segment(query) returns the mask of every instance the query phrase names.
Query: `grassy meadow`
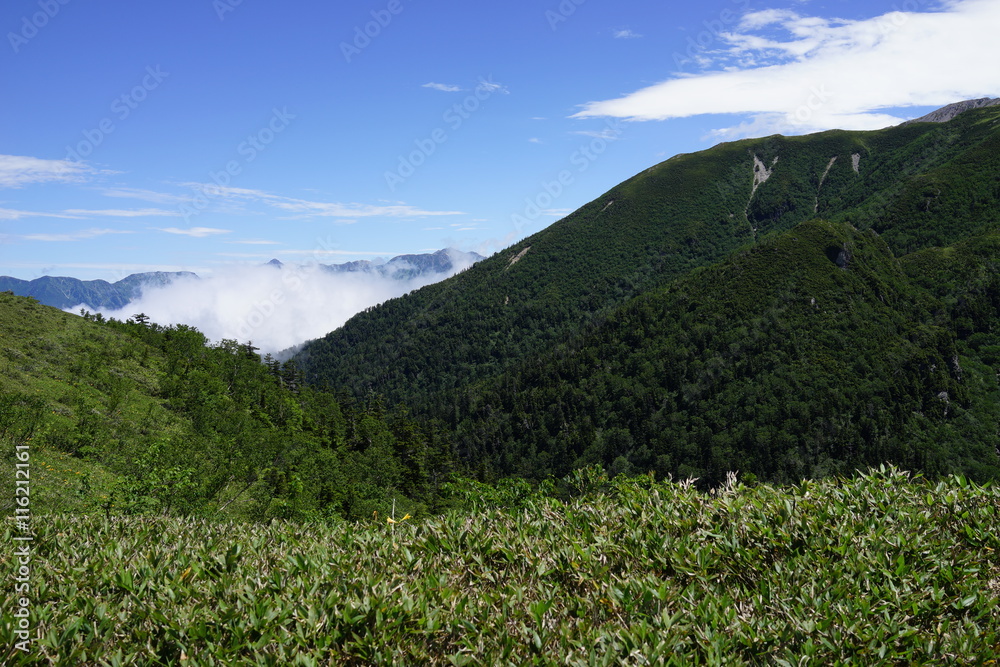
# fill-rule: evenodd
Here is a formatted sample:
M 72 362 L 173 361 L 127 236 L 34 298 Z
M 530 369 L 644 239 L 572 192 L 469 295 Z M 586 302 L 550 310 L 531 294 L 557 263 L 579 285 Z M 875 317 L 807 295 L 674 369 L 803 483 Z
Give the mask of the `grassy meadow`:
M 35 517 L 30 599 L 32 636 L 29 653 L 14 649 L 11 586 L 3 586 L 0 661 L 6 665 L 621 665 L 995 664 L 1000 652 L 1000 491 L 955 477 L 933 483 L 890 468 L 849 479 L 808 482 L 786 487 L 733 484 L 705 493 L 688 483 L 656 482 L 647 477 L 609 480 L 594 468 L 537 488 L 513 481 L 493 487 L 465 481 L 452 488 L 462 506 L 439 517 L 416 520 L 373 515 L 369 521 L 244 523 L 156 516 L 47 515 Z M 7 525 L 3 540 L 10 545 L 14 530 Z M 5 556 L 5 577 L 14 568 Z

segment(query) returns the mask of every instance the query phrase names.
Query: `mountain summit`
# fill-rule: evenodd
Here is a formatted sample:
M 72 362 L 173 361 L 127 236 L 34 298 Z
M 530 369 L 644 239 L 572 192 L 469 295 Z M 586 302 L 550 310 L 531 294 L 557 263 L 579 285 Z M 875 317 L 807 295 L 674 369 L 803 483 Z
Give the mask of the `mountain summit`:
M 950 121 L 960 114 L 971 109 L 975 109 L 998 105 L 1000 105 L 1000 98 L 979 98 L 981 99 L 968 100 L 948 105 L 919 118 L 905 122 L 903 126 L 914 123 L 927 122 L 942 123 Z

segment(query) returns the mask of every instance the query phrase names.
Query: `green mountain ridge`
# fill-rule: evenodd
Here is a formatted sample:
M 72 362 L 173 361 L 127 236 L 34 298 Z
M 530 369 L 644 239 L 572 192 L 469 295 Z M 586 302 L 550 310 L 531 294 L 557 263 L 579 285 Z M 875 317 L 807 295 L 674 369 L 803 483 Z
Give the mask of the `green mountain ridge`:
M 451 279 L 357 315 L 341 329 L 309 344 L 296 359 L 311 382 L 346 388 L 360 396 L 373 391 L 458 427 L 461 453 L 487 474 L 549 474 L 589 462 L 668 473 L 695 472 L 717 481 L 726 469 L 740 468 L 777 479 L 845 470 L 853 465 L 884 458 L 940 472 L 960 469 L 982 478 L 996 475 L 995 450 L 989 437 L 961 451 L 956 430 L 938 455 L 921 458 L 929 432 L 961 411 L 993 415 L 991 406 L 962 400 L 972 376 L 939 376 L 952 360 L 969 353 L 968 336 L 992 336 L 995 312 L 989 279 L 976 287 L 987 295 L 975 333 L 952 327 L 953 301 L 967 299 L 960 288 L 940 294 L 904 269 L 929 249 L 976 241 L 987 248 L 1000 216 L 1000 109 L 992 107 L 967 111 L 948 123 L 919 123 L 872 132 L 833 131 L 801 137 L 772 137 L 723 144 L 699 153 L 679 155 L 636 175 L 557 223 Z M 709 423 L 667 427 L 651 418 L 663 410 L 653 382 L 633 366 L 657 336 L 666 337 L 657 347 L 669 352 L 677 342 L 663 334 L 664 321 L 629 335 L 614 358 L 633 387 L 616 391 L 623 401 L 640 394 L 653 401 L 631 411 L 628 417 L 587 426 L 576 411 L 559 417 L 560 393 L 577 393 L 606 411 L 610 405 L 589 395 L 585 374 L 564 378 L 556 356 L 586 349 L 593 331 L 606 332 L 633 316 L 633 299 L 657 300 L 678 279 L 710 300 L 689 306 L 717 319 L 733 300 L 707 289 L 725 268 L 705 269 L 752 248 L 793 248 L 790 233 L 813 237 L 822 229 L 863 249 L 856 259 L 802 242 L 839 279 L 820 275 L 818 265 L 806 261 L 807 278 L 855 292 L 826 298 L 851 314 L 859 307 L 876 319 L 801 321 L 817 351 L 828 330 L 838 329 L 845 352 L 831 355 L 829 363 L 843 363 L 852 343 L 862 343 L 873 370 L 891 371 L 900 363 L 917 364 L 906 372 L 914 387 L 897 386 L 868 377 L 856 388 L 851 377 L 837 379 L 873 402 L 871 411 L 942 408 L 940 417 L 909 418 L 902 414 L 862 427 L 842 428 L 814 441 L 814 455 L 790 454 L 815 427 L 795 435 L 784 451 L 753 455 L 764 440 L 784 442 L 790 433 L 772 417 L 744 415 L 735 431 L 724 415 Z M 803 315 L 768 306 L 780 289 L 803 290 L 767 265 L 760 251 L 741 270 L 765 276 L 745 307 L 727 315 L 737 330 L 752 319 Z M 744 399 L 723 386 L 712 398 L 713 409 L 728 415 Z M 791 384 L 812 407 L 841 404 L 823 391 Z M 694 356 L 669 369 L 680 377 L 695 374 Z M 698 409 L 678 405 L 669 414 L 704 420 Z M 521 391 L 535 396 L 520 409 L 510 402 Z M 921 354 L 934 361 L 936 377 L 923 370 Z M 593 439 L 617 427 L 611 446 Z M 808 411 L 794 421 L 799 426 L 819 417 Z M 868 339 L 872 321 L 888 333 Z M 694 353 L 704 356 L 711 349 L 696 340 Z M 775 374 L 787 380 L 798 374 L 784 368 Z M 967 267 L 934 265 L 947 274 Z M 762 376 L 749 373 L 747 389 Z M 750 434 L 749 426 L 773 429 Z M 654 446 L 658 438 L 675 444 Z
M 262 360 L 249 345 L 227 340 L 211 345 L 199 331 L 183 325 L 164 327 L 150 323 L 106 321 L 100 315 L 80 317 L 7 293 L 0 293 L 0 441 L 6 462 L 2 479 L 13 489 L 15 445 L 27 446 L 30 451 L 33 513 L 163 514 L 234 520 L 357 518 L 390 511 L 393 503 L 417 516 L 438 508 L 438 490 L 454 467 L 449 443 L 437 433 L 375 403 L 360 404 L 305 387 L 293 364 Z M 11 494 L 0 506 L 11 512 L 16 498 Z

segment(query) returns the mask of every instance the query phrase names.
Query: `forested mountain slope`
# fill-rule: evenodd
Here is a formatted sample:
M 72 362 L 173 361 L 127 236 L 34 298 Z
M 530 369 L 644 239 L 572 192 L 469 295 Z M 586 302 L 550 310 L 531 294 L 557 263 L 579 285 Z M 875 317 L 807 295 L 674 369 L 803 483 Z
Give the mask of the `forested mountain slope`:
M 271 518 L 371 517 L 373 511 L 388 512 L 394 500 L 403 514 L 437 510 L 438 490 L 453 469 L 450 440 L 402 415 L 391 413 L 376 402 L 358 403 L 305 387 L 293 364 L 263 363 L 251 346 L 226 340 L 212 346 L 198 330 L 185 326 L 163 327 L 140 321 L 104 321 L 101 316 L 75 316 L 4 291 L 0 295 L 0 443 L 6 464 L 2 479 L 13 488 L 15 444 L 30 448 L 33 512 L 102 511 L 111 514 L 170 514 L 263 520 Z M 12 510 L 12 494 L 0 506 Z
M 665 285 L 696 268 L 717 262 L 734 252 L 810 219 L 823 218 L 880 234 L 890 253 L 898 257 L 927 247 L 950 245 L 990 228 L 1000 209 L 1000 108 L 971 110 L 944 124 L 921 123 L 871 132 L 832 131 L 803 137 L 772 137 L 723 144 L 702 152 L 676 156 L 633 177 L 562 220 L 455 277 L 357 315 L 342 328 L 308 345 L 296 359 L 312 383 L 346 388 L 362 396 L 371 390 L 413 406 L 419 412 L 443 414 L 451 411 L 457 391 L 526 363 L 598 322 L 633 297 Z
M 943 249 L 930 249 L 896 259 L 881 236 L 840 223 L 810 221 L 655 291 L 637 297 L 593 329 L 518 369 L 460 392 L 454 407 L 462 454 L 492 473 L 532 476 L 557 474 L 597 462 L 616 472 L 653 471 L 719 483 L 730 469 L 781 482 L 841 473 L 888 461 L 934 474 L 959 472 L 980 480 L 1000 477 L 1000 385 L 1000 234 L 985 234 Z

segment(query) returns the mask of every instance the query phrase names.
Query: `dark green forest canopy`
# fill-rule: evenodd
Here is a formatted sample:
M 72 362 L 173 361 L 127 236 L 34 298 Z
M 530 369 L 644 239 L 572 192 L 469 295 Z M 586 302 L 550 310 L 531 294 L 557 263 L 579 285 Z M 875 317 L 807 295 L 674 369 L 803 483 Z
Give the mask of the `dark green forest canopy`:
M 773 137 L 723 144 L 702 152 L 675 157 L 628 180 L 556 224 L 454 278 L 361 313 L 337 331 L 311 344 L 296 358 L 310 382 L 364 394 L 374 391 L 412 406 L 416 413 L 444 419 L 457 430 L 460 454 L 486 473 L 546 475 L 596 461 L 615 470 L 701 475 L 712 481 L 734 468 L 777 480 L 847 471 L 858 465 L 889 460 L 931 472 L 963 471 L 976 478 L 996 476 L 996 385 L 992 352 L 996 321 L 993 237 L 1000 215 L 1000 110 L 969 111 L 947 124 L 916 124 L 872 132 L 833 131 L 802 137 Z
M 808 222 L 669 286 L 634 299 L 599 326 L 511 373 L 463 391 L 456 408 L 461 451 L 472 460 L 485 459 L 500 472 L 527 475 L 543 469 L 557 474 L 596 462 L 620 472 L 646 471 L 696 477 L 717 484 L 729 469 L 781 481 L 841 473 L 886 460 L 934 474 L 960 471 L 980 480 L 1000 474 L 997 431 L 1000 409 L 996 370 L 1000 362 L 996 336 L 1000 289 L 996 270 L 1000 236 L 988 235 L 942 250 L 926 251 L 898 262 L 880 236 L 839 223 Z

